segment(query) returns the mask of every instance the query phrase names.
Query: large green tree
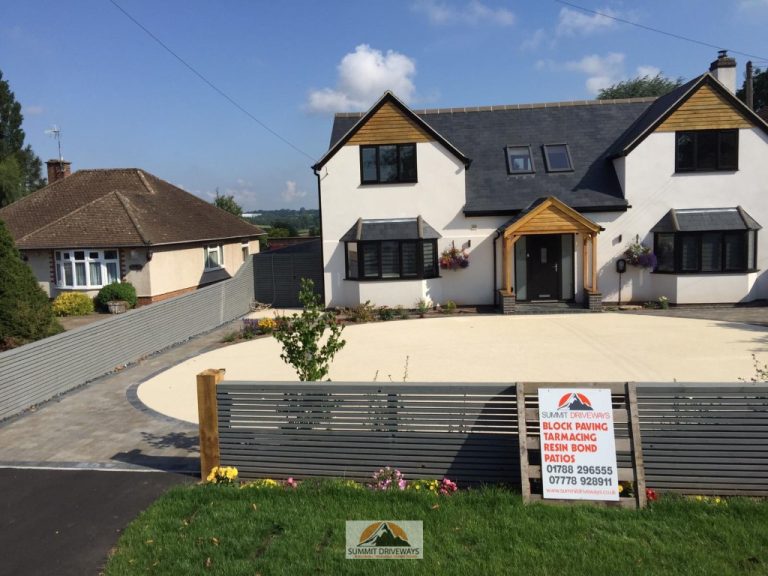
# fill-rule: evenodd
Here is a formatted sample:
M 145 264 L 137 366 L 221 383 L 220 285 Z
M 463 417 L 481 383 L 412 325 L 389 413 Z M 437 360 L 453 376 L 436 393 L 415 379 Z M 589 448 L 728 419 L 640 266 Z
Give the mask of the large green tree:
M 22 128 L 23 116 L 21 112 L 21 104 L 17 102 L 8 82 L 4 78 L 0 70 L 0 207 L 4 206 L 45 185 L 47 181 L 41 176 L 42 164 L 29 145 L 24 146 L 25 134 Z
M 768 69 L 762 70 L 759 68 L 755 68 L 753 75 L 753 110 L 759 110 L 763 107 L 768 106 Z M 736 94 L 738 98 L 744 102 L 746 102 L 746 96 L 745 92 L 746 88 L 746 79 L 739 90 L 738 89 Z
M 607 88 L 601 89 L 597 97 L 598 100 L 648 97 L 656 97 L 664 95 L 682 85 L 685 80 L 682 78 L 672 79 L 665 77 L 660 73 L 655 76 L 646 75 L 619 82 Z
M 40 287 L 31 270 L 22 259 L 4 223 L 0 221 L 0 286 L 0 351 L 8 349 L 52 335 L 61 331 L 61 327 L 55 318 L 48 297 Z
M 233 195 L 220 195 L 217 188 L 215 197 L 213 204 L 217 207 L 233 214 L 239 217 L 242 216 L 242 208 L 235 200 Z

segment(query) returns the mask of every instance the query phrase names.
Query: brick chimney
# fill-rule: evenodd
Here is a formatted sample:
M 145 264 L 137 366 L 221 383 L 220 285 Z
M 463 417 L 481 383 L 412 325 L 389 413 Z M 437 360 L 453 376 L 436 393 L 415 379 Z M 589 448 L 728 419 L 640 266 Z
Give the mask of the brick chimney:
M 71 162 L 60 159 L 52 159 L 46 162 L 48 177 L 48 183 L 51 184 L 68 176 L 71 174 Z
M 710 73 L 732 93 L 736 93 L 736 60 L 727 55 L 727 50 L 719 50 L 718 57 L 710 66 Z

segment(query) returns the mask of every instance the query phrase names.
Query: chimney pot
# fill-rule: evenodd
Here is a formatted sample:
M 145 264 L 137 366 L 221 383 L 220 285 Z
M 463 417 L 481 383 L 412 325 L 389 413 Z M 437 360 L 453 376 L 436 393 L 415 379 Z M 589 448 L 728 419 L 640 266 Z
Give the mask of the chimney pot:
M 709 69 L 711 74 L 732 93 L 736 93 L 736 60 L 728 55 L 726 50 L 720 50 L 718 53 L 718 58 L 712 62 Z
M 48 177 L 48 183 L 51 184 L 68 176 L 71 174 L 71 162 L 61 159 L 53 159 L 46 162 Z

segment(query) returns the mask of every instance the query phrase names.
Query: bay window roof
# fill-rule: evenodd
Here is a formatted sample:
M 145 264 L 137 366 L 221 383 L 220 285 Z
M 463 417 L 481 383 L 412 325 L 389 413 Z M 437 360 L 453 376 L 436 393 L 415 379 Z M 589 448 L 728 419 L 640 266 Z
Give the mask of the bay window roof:
M 348 242 L 365 241 L 398 240 L 437 239 L 442 236 L 420 216 L 413 218 L 381 219 L 373 219 L 365 220 L 361 218 L 341 237 L 339 241 Z
M 656 233 L 717 231 L 758 230 L 762 228 L 741 206 L 727 208 L 681 209 L 670 209 L 650 231 Z

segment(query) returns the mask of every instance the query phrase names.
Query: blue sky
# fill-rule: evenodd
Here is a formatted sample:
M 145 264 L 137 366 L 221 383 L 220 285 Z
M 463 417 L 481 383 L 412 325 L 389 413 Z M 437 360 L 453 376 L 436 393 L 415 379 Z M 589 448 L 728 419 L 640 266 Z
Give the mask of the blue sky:
M 334 110 L 365 109 L 387 88 L 416 108 L 454 107 L 593 98 L 599 87 L 646 72 L 689 78 L 704 72 L 716 55 L 716 49 L 670 38 L 588 13 L 551 0 L 392 0 L 388 2 L 348 1 L 187 1 L 117 0 L 120 5 L 230 97 L 309 156 L 297 152 L 236 109 L 158 45 L 107 0 L 76 0 L 69 2 L 37 0 L 9 3 L 0 9 L 0 68 L 24 107 L 26 139 L 44 160 L 56 156 L 56 142 L 44 133 L 55 123 L 61 129 L 64 156 L 77 168 L 140 167 L 209 200 L 217 189 L 233 196 L 247 209 L 316 207 L 316 182 L 309 165 L 327 149 Z M 768 58 L 768 0 L 649 0 L 642 2 L 576 0 L 581 6 L 720 46 Z M 737 54 L 741 80 L 745 57 Z

